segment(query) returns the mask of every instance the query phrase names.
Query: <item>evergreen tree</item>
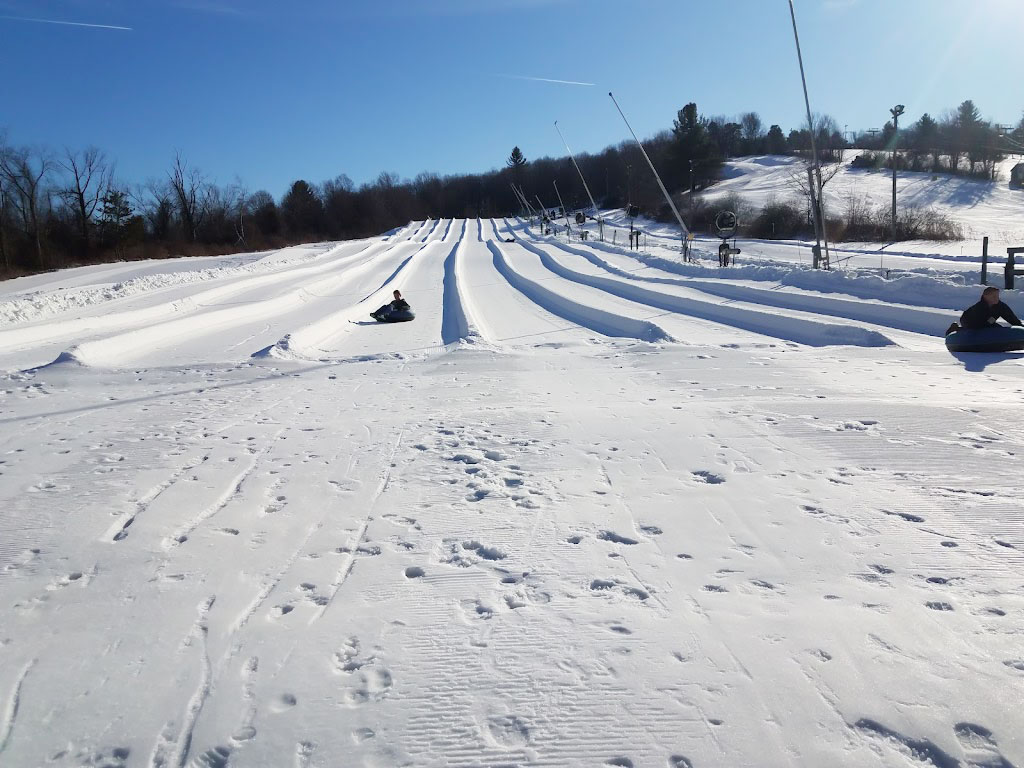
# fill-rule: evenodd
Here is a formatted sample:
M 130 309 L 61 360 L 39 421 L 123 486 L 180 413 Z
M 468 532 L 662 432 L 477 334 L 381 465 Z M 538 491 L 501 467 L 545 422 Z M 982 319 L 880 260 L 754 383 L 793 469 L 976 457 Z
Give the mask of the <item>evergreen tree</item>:
M 975 167 L 980 158 L 977 150 L 982 131 L 982 121 L 980 112 L 972 100 L 966 100 L 957 107 L 956 118 L 958 144 L 961 151 L 967 154 L 971 167 L 971 174 L 974 175 Z
M 786 151 L 786 139 L 780 126 L 778 125 L 772 125 L 769 130 L 766 137 L 766 153 L 773 155 L 783 155 Z
M 517 186 L 521 186 L 523 174 L 527 161 L 519 147 L 515 146 L 506 161 L 506 165 L 511 171 L 513 181 Z
M 293 235 L 315 235 L 321 232 L 323 217 L 323 205 L 313 188 L 305 180 L 297 180 L 291 187 L 282 200 L 281 205 L 281 213 L 288 231 Z
M 107 190 L 101 199 L 101 207 L 99 221 L 101 239 L 112 244 L 117 255 L 122 256 L 122 243 L 133 213 L 127 193 L 112 187 Z
M 922 155 L 932 154 L 932 173 L 937 172 L 939 167 L 940 148 L 939 150 L 940 139 L 939 124 L 926 112 L 921 117 L 913 128 L 910 143 L 915 153 Z
M 683 109 L 678 111 L 677 116 L 673 123 L 670 153 L 675 179 L 679 182 L 689 179 L 695 188 L 716 177 L 721 161 L 717 154 L 717 148 L 709 135 L 709 122 L 704 118 L 699 116 L 696 103 L 689 103 Z
M 526 165 L 527 161 L 518 146 L 515 146 L 506 161 L 507 167 L 515 169 L 516 168 L 520 168 Z

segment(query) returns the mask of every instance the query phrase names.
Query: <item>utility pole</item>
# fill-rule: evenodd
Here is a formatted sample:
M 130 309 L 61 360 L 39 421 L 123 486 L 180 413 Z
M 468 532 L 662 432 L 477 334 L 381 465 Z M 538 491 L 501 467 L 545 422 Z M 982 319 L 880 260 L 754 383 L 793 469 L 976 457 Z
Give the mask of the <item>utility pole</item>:
M 897 193 L 898 139 L 898 121 L 900 116 L 904 113 L 905 109 L 904 105 L 897 105 L 890 110 L 893 117 L 894 130 L 893 141 L 893 153 L 892 157 L 893 171 L 892 204 L 892 239 L 895 243 L 897 235 L 897 209 L 896 205 Z
M 793 0 L 789 0 L 794 35 L 797 51 L 804 96 L 813 157 L 813 174 L 811 178 L 813 211 L 816 222 L 815 226 L 817 243 L 813 251 L 813 267 L 830 269 L 830 262 L 826 224 L 823 213 L 823 184 L 819 157 L 817 151 L 814 125 L 810 106 L 802 55 L 795 15 L 795 9 Z M 816 186 L 816 196 L 813 194 Z M 824 253 L 821 251 L 824 243 Z
M 603 230 L 603 223 L 600 212 L 595 203 L 585 179 L 576 161 L 574 156 L 558 126 L 558 120 L 554 124 L 566 148 L 579 175 L 594 211 L 599 227 L 599 235 L 602 242 L 604 241 Z

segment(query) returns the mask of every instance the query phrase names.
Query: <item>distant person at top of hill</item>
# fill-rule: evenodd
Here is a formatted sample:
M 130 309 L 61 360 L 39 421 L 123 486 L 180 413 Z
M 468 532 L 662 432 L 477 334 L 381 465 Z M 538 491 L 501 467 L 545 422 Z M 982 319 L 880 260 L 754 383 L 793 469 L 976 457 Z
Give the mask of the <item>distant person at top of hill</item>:
M 383 318 L 394 312 L 406 311 L 411 308 L 401 295 L 400 291 L 396 289 L 393 293 L 394 300 L 388 304 L 384 305 L 370 315 L 376 319 Z
M 999 289 L 994 287 L 988 287 L 983 292 L 980 300 L 962 313 L 959 326 L 955 322 L 947 332 L 947 335 L 961 328 L 972 330 L 982 329 L 992 327 L 1002 327 L 996 322 L 1000 319 L 1004 320 L 1012 326 L 1021 326 L 1022 322 L 1008 305 L 1001 301 Z

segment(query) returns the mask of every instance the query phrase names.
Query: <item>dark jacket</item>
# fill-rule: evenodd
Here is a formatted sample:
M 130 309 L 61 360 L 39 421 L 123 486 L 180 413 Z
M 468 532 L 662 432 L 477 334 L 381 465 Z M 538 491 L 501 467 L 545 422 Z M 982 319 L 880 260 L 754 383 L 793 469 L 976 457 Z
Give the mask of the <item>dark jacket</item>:
M 390 307 L 391 311 L 405 311 L 410 309 L 410 305 L 403 299 L 397 299 L 391 302 Z
M 992 305 L 987 304 L 983 299 L 963 312 L 960 319 L 960 325 L 965 328 L 972 329 L 981 329 L 996 325 L 998 319 L 1002 319 L 1014 326 L 1022 326 L 1021 322 L 1009 306 L 1002 302 Z

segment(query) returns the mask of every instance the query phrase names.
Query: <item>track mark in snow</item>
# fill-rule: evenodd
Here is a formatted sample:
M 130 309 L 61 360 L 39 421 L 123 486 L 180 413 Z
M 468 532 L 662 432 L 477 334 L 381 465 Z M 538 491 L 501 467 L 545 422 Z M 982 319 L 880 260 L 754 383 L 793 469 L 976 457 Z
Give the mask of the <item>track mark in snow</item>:
M 295 768 L 308 768 L 312 758 L 317 748 L 317 743 L 310 741 L 302 741 L 296 744 L 294 764 Z
M 164 547 L 168 549 L 186 542 L 188 538 L 202 523 L 211 518 L 219 512 L 234 498 L 238 495 L 247 478 L 252 474 L 262 457 L 268 453 L 275 442 L 286 429 L 282 427 L 274 436 L 269 444 L 261 450 L 253 454 L 250 462 L 233 480 L 224 493 L 186 524 L 175 531 L 170 538 L 164 540 Z
M 907 513 L 895 512 L 886 510 L 882 510 L 883 513 L 890 516 L 898 517 L 907 522 L 916 523 L 924 523 L 925 519 L 919 516 Z
M 597 536 L 597 538 L 603 540 L 619 544 L 628 545 L 634 545 L 639 544 L 637 540 L 619 535 L 612 531 L 602 530 Z
M 10 741 L 16 721 L 21 700 L 22 690 L 25 680 L 37 660 L 34 659 L 27 663 L 16 680 L 3 714 L 3 719 L 0 723 L 0 755 L 4 752 Z
M 373 520 L 373 510 L 377 501 L 387 489 L 390 482 L 392 469 L 395 457 L 401 444 L 405 431 L 401 428 L 384 462 L 384 468 L 378 486 L 367 503 L 368 512 L 348 547 L 349 551 L 346 560 L 337 573 L 331 585 L 331 589 L 319 611 L 310 620 L 310 625 L 320 619 L 326 612 L 353 569 L 360 548 L 363 544 L 370 524 Z
M 120 516 L 104 536 L 103 540 L 116 542 L 124 540 L 129 534 L 128 530 L 143 512 L 163 493 L 176 483 L 185 475 L 194 470 L 207 460 L 210 456 L 204 455 L 200 460 L 182 467 L 169 478 L 155 486 L 134 503 L 134 509 Z
M 967 758 L 967 765 L 982 768 L 1013 768 L 1012 764 L 1000 753 L 995 739 L 991 731 L 982 726 L 962 721 L 954 726 L 954 732 L 964 751 Z
M 207 619 L 209 612 L 216 600 L 216 594 L 201 602 L 198 608 L 198 617 L 182 643 L 181 650 L 188 648 L 195 642 L 199 642 L 199 678 L 196 688 L 187 705 L 177 737 L 173 737 L 173 721 L 169 722 L 158 737 L 150 762 L 151 768 L 185 768 L 192 745 L 193 735 L 204 705 L 210 693 L 212 682 L 212 668 L 209 657 L 207 643 Z
M 275 713 L 282 713 L 291 709 L 297 705 L 298 701 L 297 697 L 289 691 L 276 696 L 271 706 L 271 710 Z
M 206 751 L 189 762 L 188 768 L 228 768 L 230 755 L 232 750 L 224 746 L 217 746 Z
M 853 726 L 866 735 L 883 742 L 912 758 L 920 765 L 929 765 L 935 768 L 960 768 L 960 762 L 927 739 L 914 739 L 891 729 L 871 719 L 860 719 Z
M 259 658 L 254 656 L 245 661 L 242 671 L 242 698 L 246 705 L 246 709 L 239 726 L 231 736 L 231 740 L 236 746 L 241 745 L 253 740 L 257 734 L 257 730 L 254 725 L 258 711 L 256 700 L 256 679 L 259 668 Z
M 526 747 L 531 743 L 532 737 L 528 725 L 519 717 L 512 715 L 491 716 L 487 720 L 485 737 L 496 746 L 506 749 L 518 749 Z

